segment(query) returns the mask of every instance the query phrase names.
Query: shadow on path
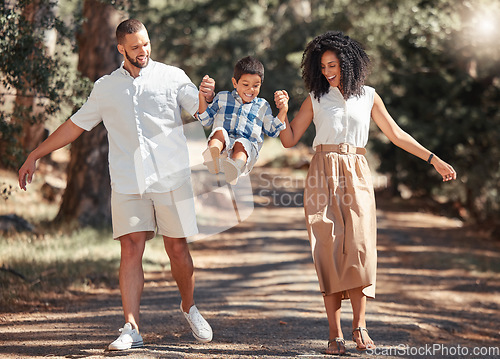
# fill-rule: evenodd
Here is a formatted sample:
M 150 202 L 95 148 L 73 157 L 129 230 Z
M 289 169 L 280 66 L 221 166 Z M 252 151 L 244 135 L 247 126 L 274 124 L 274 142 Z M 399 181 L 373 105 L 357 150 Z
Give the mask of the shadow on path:
M 196 304 L 214 328 L 214 341 L 208 344 L 199 344 L 193 338 L 178 308 L 180 299 L 169 272 L 147 272 L 142 304 L 142 330 L 146 348 L 117 353 L 104 352 L 105 347 L 117 337 L 122 321 L 120 295 L 117 289 L 93 294 L 64 311 L 8 314 L 0 316 L 0 358 L 33 358 L 37 357 L 88 358 L 112 357 L 139 358 L 302 358 L 332 357 L 322 354 L 328 338 L 328 325 L 311 258 L 302 208 L 295 204 L 286 206 L 262 200 L 247 221 L 211 239 L 190 243 L 196 269 Z M 367 318 L 371 336 L 379 346 L 379 351 L 370 358 L 439 357 L 459 346 L 468 350 L 466 357 L 498 357 L 494 355 L 471 355 L 474 347 L 498 347 L 500 328 L 500 250 L 497 244 L 477 241 L 454 221 L 429 214 L 385 209 L 383 203 L 379 205 L 379 264 L 376 299 L 368 303 Z M 356 352 L 350 337 L 352 311 L 348 302 L 343 302 L 342 324 L 347 341 L 348 357 L 365 357 L 369 355 Z M 299 196 L 301 188 L 278 188 L 277 196 Z M 263 188 L 254 182 L 255 197 L 261 197 Z M 430 346 L 434 350 L 431 355 L 423 351 Z M 256 177 L 263 169 L 254 169 Z

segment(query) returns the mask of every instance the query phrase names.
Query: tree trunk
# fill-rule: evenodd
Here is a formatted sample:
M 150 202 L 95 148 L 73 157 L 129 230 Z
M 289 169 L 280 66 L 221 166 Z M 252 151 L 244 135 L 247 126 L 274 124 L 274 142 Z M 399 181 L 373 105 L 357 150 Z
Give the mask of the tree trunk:
M 48 102 L 44 99 L 35 97 L 36 95 L 31 85 L 31 79 L 35 74 L 28 74 L 24 79 L 24 88 L 17 91 L 15 101 L 16 113 L 14 121 L 21 124 L 21 130 L 18 139 L 21 148 L 29 152 L 36 148 L 47 136 L 47 131 L 44 125 L 45 120 L 44 111 L 44 105 Z M 22 12 L 24 18 L 36 28 L 38 29 L 43 20 L 50 12 L 54 11 L 53 7 L 38 0 L 26 3 Z M 53 56 L 55 47 L 55 38 L 48 33 L 48 31 L 55 33 L 54 29 L 45 31 L 46 38 L 43 45 L 44 50 L 48 56 Z
M 60 209 L 55 221 L 59 222 L 76 223 L 81 226 L 89 226 L 98 227 L 107 225 L 111 222 L 110 200 L 111 194 L 108 164 L 108 149 L 107 132 L 101 123 L 89 132 L 84 132 L 71 146 L 71 157 L 68 169 L 68 181 Z M 86 19 L 81 33 L 78 37 L 79 51 L 79 57 L 78 70 L 93 81 L 111 72 L 121 65 L 121 56 L 116 48 L 115 30 L 120 21 L 123 20 L 123 14 L 110 5 L 104 4 L 96 0 L 85 0 L 83 12 Z

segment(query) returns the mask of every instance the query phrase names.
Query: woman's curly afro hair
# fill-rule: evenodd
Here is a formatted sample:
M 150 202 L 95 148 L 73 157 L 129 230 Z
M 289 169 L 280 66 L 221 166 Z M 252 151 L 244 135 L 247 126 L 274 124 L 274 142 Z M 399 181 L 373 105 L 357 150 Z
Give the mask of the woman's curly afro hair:
M 363 91 L 363 87 L 365 80 L 369 73 L 370 59 L 360 44 L 356 41 L 338 31 L 329 31 L 313 39 L 307 46 L 304 51 L 301 64 L 302 72 L 302 77 L 309 92 L 312 92 L 315 98 L 319 99 L 329 91 L 330 85 L 322 73 L 321 66 L 321 57 L 327 51 L 333 51 L 339 59 L 341 76 L 339 89 L 346 100 L 352 96 L 360 96 Z

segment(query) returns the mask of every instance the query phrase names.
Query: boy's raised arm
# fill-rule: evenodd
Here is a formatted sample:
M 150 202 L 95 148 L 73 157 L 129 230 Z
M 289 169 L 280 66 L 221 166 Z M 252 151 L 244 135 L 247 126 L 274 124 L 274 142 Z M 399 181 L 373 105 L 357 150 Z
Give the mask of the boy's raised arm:
M 283 123 L 286 123 L 288 108 L 289 97 L 288 93 L 284 90 L 279 90 L 275 92 L 275 102 L 276 106 L 279 110 L 279 112 L 277 116 L 279 120 Z
M 215 95 L 215 80 L 211 78 L 207 75 L 205 75 L 202 80 L 200 84 L 199 91 L 199 104 L 198 113 L 202 113 L 207 109 L 208 105 L 213 99 Z

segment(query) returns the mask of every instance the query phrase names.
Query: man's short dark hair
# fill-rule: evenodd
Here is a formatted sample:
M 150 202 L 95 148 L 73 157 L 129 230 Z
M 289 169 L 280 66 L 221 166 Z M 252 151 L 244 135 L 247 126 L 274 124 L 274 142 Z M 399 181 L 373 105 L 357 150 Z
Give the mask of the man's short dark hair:
M 125 36 L 128 34 L 133 34 L 138 32 L 144 29 L 146 29 L 144 25 L 139 20 L 135 19 L 129 19 L 124 21 L 119 24 L 116 30 L 116 36 L 118 44 L 123 44 L 124 42 Z
M 256 74 L 260 76 L 262 83 L 264 80 L 264 67 L 262 63 L 258 60 L 250 56 L 248 56 L 241 59 L 236 63 L 233 76 L 237 82 L 238 82 L 242 75 L 247 74 Z

